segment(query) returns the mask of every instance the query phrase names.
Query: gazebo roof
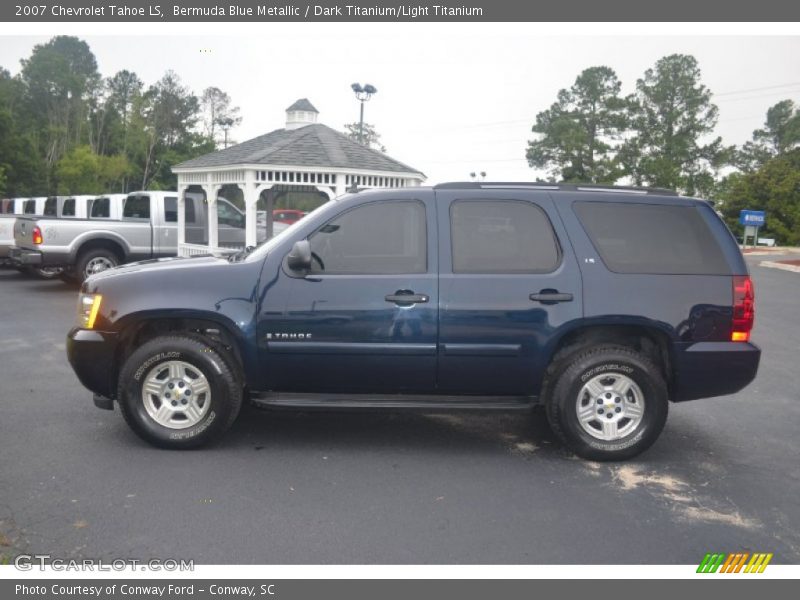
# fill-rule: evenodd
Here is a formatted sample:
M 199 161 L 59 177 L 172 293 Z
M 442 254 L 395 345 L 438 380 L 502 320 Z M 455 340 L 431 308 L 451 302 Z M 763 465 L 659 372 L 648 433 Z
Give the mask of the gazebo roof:
M 310 102 L 307 98 L 302 98 L 293 103 L 291 106 L 286 109 L 287 112 L 292 111 L 306 111 L 318 113 L 319 112 Z
M 293 166 L 342 168 L 366 171 L 417 173 L 424 176 L 421 172 L 382 153 L 357 143 L 344 134 L 322 124 L 314 123 L 295 129 L 279 129 L 233 146 L 180 163 L 173 169 L 211 168 L 243 164 L 271 166 Z M 316 110 L 306 99 L 297 101 L 289 110 L 305 101 L 310 108 L 300 108 L 296 110 Z

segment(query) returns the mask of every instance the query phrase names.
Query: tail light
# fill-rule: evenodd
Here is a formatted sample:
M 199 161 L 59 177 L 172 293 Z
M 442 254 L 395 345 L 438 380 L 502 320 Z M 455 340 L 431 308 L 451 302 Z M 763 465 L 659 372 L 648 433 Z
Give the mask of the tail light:
M 32 240 L 33 244 L 37 245 L 41 245 L 43 242 L 43 238 L 41 230 L 38 226 L 35 226 L 32 231 Z
M 754 287 L 750 276 L 733 276 L 733 313 L 731 337 L 731 341 L 736 342 L 745 342 L 749 341 L 750 333 L 753 327 L 755 314 L 754 291 Z

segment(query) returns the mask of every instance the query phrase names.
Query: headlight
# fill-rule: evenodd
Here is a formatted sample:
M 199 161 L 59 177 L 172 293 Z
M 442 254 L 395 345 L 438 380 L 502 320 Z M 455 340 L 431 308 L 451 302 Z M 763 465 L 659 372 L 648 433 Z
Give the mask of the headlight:
M 93 329 L 98 314 L 102 299 L 101 294 L 81 294 L 79 298 L 79 322 L 81 327 L 88 329 Z

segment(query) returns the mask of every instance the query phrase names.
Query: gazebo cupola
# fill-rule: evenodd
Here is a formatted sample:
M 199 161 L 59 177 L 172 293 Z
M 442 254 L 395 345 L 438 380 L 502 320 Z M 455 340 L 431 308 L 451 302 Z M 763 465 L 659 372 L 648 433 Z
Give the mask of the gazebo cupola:
M 312 105 L 308 99 L 304 98 L 298 100 L 289 107 L 286 111 L 286 130 L 293 130 L 317 122 L 318 112 L 316 108 Z
M 256 245 L 260 241 L 259 231 L 266 231 L 267 237 L 272 231 L 273 208 L 292 208 L 292 203 L 302 204 L 301 210 L 307 210 L 344 193 L 353 186 L 360 188 L 399 188 L 421 185 L 425 178 L 423 173 L 381 152 L 360 144 L 343 133 L 318 122 L 319 113 L 307 98 L 302 98 L 293 103 L 286 111 L 285 127 L 232 146 L 181 163 L 171 168 L 178 178 L 178 251 L 181 256 L 222 250 L 219 237 L 219 217 L 234 204 L 244 213 L 246 246 Z M 204 192 L 207 229 L 201 243 L 187 243 L 185 197 L 187 191 Z M 217 199 L 224 185 L 233 196 L 231 187 L 240 189 L 234 197 L 225 197 L 230 202 L 218 204 Z M 229 215 L 222 215 L 226 223 L 230 224 Z

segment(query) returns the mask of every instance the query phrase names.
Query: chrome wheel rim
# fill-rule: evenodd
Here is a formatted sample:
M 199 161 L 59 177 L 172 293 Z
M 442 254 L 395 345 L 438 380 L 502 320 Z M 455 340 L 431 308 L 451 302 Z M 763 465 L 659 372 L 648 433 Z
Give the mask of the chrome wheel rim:
M 199 423 L 208 412 L 211 401 L 210 385 L 206 377 L 199 369 L 184 361 L 167 361 L 159 364 L 151 369 L 146 376 L 142 390 L 142 400 L 148 415 L 158 424 L 171 429 L 186 429 Z
M 605 441 L 618 440 L 628 435 L 638 427 L 643 419 L 645 408 L 644 396 L 639 386 L 629 377 L 620 373 L 606 373 L 592 378 L 582 387 L 577 397 L 576 408 L 577 417 L 582 429 L 594 438 Z
M 63 272 L 63 267 L 58 267 L 49 266 L 47 267 L 38 267 L 37 272 L 40 276 L 47 277 L 55 277 Z
M 100 256 L 93 258 L 86 263 L 85 272 L 87 276 L 115 267 L 115 265 L 109 258 Z

